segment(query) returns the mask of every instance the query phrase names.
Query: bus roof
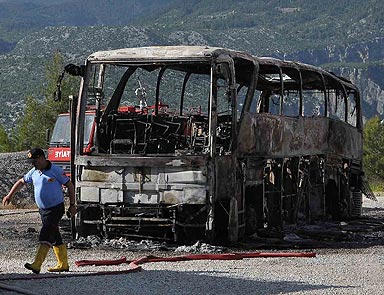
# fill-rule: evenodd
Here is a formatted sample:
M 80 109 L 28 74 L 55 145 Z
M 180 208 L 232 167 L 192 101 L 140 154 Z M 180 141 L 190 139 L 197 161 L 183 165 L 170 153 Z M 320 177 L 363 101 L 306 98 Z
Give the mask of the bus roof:
M 177 61 L 208 61 L 221 54 L 227 54 L 234 58 L 239 58 L 246 59 L 250 61 L 254 61 L 253 57 L 247 53 L 224 48 L 204 46 L 151 46 L 147 47 L 126 48 L 104 51 L 95 52 L 88 57 L 88 61 L 101 62 L 117 62 L 132 61 L 136 62 L 145 61 L 161 62 L 170 61 L 168 62 Z
M 321 88 L 321 76 L 317 75 L 320 74 L 324 77 L 326 84 L 332 84 L 336 83 L 354 91 L 358 92 L 358 87 L 346 79 L 326 70 L 316 66 L 294 61 L 290 61 L 282 60 L 270 57 L 259 57 L 253 56 L 258 61 L 260 68 L 260 72 L 263 73 L 263 67 L 266 68 L 275 67 L 296 70 L 296 71 L 307 72 L 306 77 L 303 77 L 303 83 L 307 82 L 304 80 L 308 80 L 307 83 L 311 84 L 316 87 L 316 79 L 318 82 L 318 87 Z M 312 72 L 312 74 L 309 73 Z

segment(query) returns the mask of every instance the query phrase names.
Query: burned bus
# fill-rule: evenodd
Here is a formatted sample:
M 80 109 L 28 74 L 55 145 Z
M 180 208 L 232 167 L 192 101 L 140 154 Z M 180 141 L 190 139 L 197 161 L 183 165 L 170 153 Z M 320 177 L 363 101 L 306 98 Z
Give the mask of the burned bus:
M 160 239 L 181 242 L 203 239 L 213 243 L 235 242 L 250 234 L 283 230 L 285 225 L 330 218 L 337 219 L 359 216 L 361 208 L 362 147 L 362 120 L 359 91 L 352 83 L 327 71 L 308 65 L 269 58 L 258 58 L 246 53 L 227 49 L 199 46 L 163 46 L 121 49 L 97 52 L 87 57 L 85 65 L 66 68 L 70 74 L 81 76 L 72 149 L 74 178 L 78 208 L 76 228 L 78 235 L 99 234 L 105 236 L 123 236 Z M 87 105 L 95 102 L 95 123 L 92 150 L 85 150 L 83 145 L 85 133 Z
M 362 143 L 362 118 L 360 96 L 357 87 L 345 79 L 334 74 L 316 67 L 296 62 L 283 61 L 271 58 L 257 58 L 259 68 L 255 95 L 253 99 L 245 103 L 238 128 L 236 158 L 245 165 L 245 204 L 247 215 L 247 231 L 253 232 L 263 227 L 280 230 L 284 224 L 296 224 L 300 222 L 311 222 L 325 218 L 337 220 L 360 216 L 362 205 L 362 158 L 363 154 Z

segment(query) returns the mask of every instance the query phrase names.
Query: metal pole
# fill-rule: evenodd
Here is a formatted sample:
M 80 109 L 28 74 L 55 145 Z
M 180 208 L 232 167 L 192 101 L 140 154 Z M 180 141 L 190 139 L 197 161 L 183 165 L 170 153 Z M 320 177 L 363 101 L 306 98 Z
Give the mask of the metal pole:
M 76 182 L 75 171 L 76 173 L 74 161 L 75 157 L 75 145 L 76 147 L 75 139 L 76 127 L 75 129 L 76 123 L 76 114 L 78 97 L 76 96 L 70 96 L 70 115 L 71 125 L 70 123 L 71 132 L 70 151 L 71 149 L 70 156 L 70 166 L 71 180 L 75 188 L 76 188 Z M 71 228 L 72 238 L 75 239 L 76 237 L 75 217 L 71 215 Z M 75 196 L 76 194 L 76 189 L 75 190 Z

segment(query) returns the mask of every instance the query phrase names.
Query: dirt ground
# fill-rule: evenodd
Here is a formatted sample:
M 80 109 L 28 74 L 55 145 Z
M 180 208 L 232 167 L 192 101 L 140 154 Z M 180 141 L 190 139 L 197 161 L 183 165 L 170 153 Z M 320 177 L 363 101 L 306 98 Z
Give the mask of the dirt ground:
M 364 248 L 372 246 L 384 245 L 384 196 L 379 196 L 377 201 L 370 200 L 365 198 L 361 216 L 352 220 L 344 221 L 336 221 L 332 222 L 326 221 L 306 225 L 291 227 L 287 227 L 285 232 L 277 237 L 255 235 L 250 237 L 230 249 L 237 250 L 251 248 L 274 249 L 346 248 Z M 0 210 L 0 250 L 22 248 L 36 245 L 41 224 L 37 209 L 31 209 L 22 209 Z M 115 247 L 137 249 L 136 245 L 142 241 L 132 241 L 124 239 L 116 240 L 109 240 L 107 244 L 102 240 L 96 237 L 91 237 L 87 240 L 72 240 L 70 228 L 70 220 L 64 216 L 60 225 L 63 238 L 70 248 L 87 249 L 103 246 L 105 248 L 117 248 Z M 159 248 L 159 250 L 170 250 L 175 249 L 176 245 L 152 242 L 150 246 L 154 249 Z
M 263 237 L 255 236 L 231 248 L 202 244 L 181 247 L 153 241 L 133 241 L 124 239 L 108 240 L 101 240 L 94 237 L 84 240 L 72 241 L 68 218 L 64 218 L 61 227 L 64 239 L 68 244 L 69 259 L 71 272 L 53 275 L 46 271 L 46 267 L 55 265 L 55 256 L 50 252 L 39 275 L 32 274 L 22 266 L 27 262 L 32 262 L 35 253 L 40 225 L 40 221 L 37 211 L 32 209 L 12 210 L 0 210 L 0 294 L 93 294 L 238 294 L 240 289 L 243 294 L 382 294 L 384 280 L 384 197 L 379 197 L 379 202 L 364 199 L 362 216 L 354 220 L 339 222 L 323 222 L 296 228 L 286 232 L 283 238 Z M 195 261 L 172 263 L 150 263 L 142 266 L 142 271 L 138 273 L 125 273 L 129 265 L 75 267 L 75 262 L 82 260 L 118 259 L 122 257 L 131 260 L 150 255 L 169 257 L 199 253 L 221 253 L 258 252 L 286 253 L 291 252 L 316 253 L 316 258 L 264 258 L 230 261 Z

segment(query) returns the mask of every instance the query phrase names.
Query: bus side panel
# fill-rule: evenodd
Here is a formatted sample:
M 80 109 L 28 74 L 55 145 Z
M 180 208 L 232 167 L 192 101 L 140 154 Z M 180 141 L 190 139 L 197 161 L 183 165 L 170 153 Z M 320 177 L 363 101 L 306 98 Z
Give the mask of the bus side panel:
M 239 130 L 238 155 L 241 157 L 247 156 L 286 157 L 316 154 L 325 154 L 329 153 L 338 155 L 347 158 L 354 158 L 362 156 L 362 134 L 357 129 L 342 122 L 338 122 L 324 117 L 285 117 L 268 114 L 251 114 L 247 113 L 242 122 Z
M 215 224 L 216 240 L 219 241 L 226 239 L 233 243 L 244 236 L 245 216 L 243 186 L 243 178 L 239 172 L 242 167 L 238 167 L 235 158 L 231 155 L 216 157 L 215 162 L 215 213 Z
M 361 192 L 362 154 L 362 135 L 360 130 L 344 123 L 322 117 L 286 117 L 268 114 L 253 114 L 247 113 L 240 125 L 237 152 L 238 159 L 243 159 L 246 166 L 245 197 L 247 217 L 246 226 L 247 232 L 252 233 L 261 228 L 279 228 L 285 223 L 296 223 L 299 219 L 308 221 L 320 219 L 330 215 L 334 218 L 343 218 L 358 214 L 359 205 L 358 203 Z M 279 222 L 279 213 L 283 217 Z
M 358 129 L 344 123 L 333 120 L 329 120 L 329 128 L 328 149 L 329 153 L 333 153 L 345 157 L 345 158 L 362 160 L 362 148 L 363 144 L 362 139 L 362 132 L 358 130 Z

